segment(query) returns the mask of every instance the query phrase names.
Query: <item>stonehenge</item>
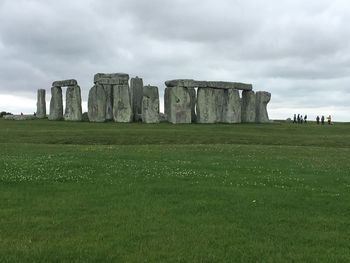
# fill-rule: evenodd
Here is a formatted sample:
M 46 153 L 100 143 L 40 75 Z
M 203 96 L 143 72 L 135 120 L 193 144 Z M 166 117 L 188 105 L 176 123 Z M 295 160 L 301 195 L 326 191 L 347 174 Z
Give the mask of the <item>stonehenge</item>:
M 37 106 L 36 117 L 40 119 L 42 119 L 46 117 L 46 90 L 44 89 L 39 89 L 37 92 Z
M 52 83 L 51 93 L 50 110 L 49 120 L 61 120 L 63 119 L 67 121 L 82 121 L 81 91 L 78 85 L 77 81 L 73 79 L 68 80 L 56 81 Z M 63 116 L 63 104 L 62 91 L 62 87 L 67 87 L 66 96 L 66 106 L 65 113 Z
M 169 80 L 164 83 L 168 87 L 177 87 L 175 86 L 181 87 L 185 87 L 190 88 L 192 87 L 203 88 L 228 89 L 247 90 L 252 90 L 252 84 L 248 84 L 236 82 L 213 81 L 200 81 L 189 79 L 179 79 L 175 80 Z
M 141 119 L 142 110 L 143 90 L 143 82 L 142 78 L 137 77 L 135 78 L 131 78 L 130 83 L 130 89 L 132 101 L 133 109 L 133 120 L 136 121 L 140 121 Z
M 63 118 L 63 104 L 62 93 L 62 89 L 61 87 L 53 86 L 51 89 L 51 90 L 50 111 L 48 119 L 53 121 L 62 120 Z
M 76 86 L 71 86 L 67 88 L 66 95 L 66 106 L 65 110 L 64 119 L 67 121 L 81 121 L 82 119 L 82 115 L 81 96 L 81 92 L 80 88 L 77 84 Z
M 269 122 L 269 119 L 267 109 L 267 105 L 269 102 L 271 98 L 271 94 L 269 92 L 259 91 L 257 92 L 256 93 L 256 122 L 259 123 L 265 123 Z
M 142 106 L 141 110 L 142 114 L 141 113 L 142 121 L 145 123 L 158 123 L 160 122 L 159 103 L 159 96 L 158 87 L 149 85 L 144 87 L 143 88 Z
M 270 122 L 266 105 L 271 101 L 271 93 L 264 91 L 253 91 L 253 85 L 239 82 L 215 81 L 207 81 L 188 79 L 181 79 L 169 80 L 165 82 L 166 87 L 164 91 L 164 114 L 160 112 L 160 103 L 158 87 L 149 85 L 144 86 L 142 77 L 131 78 L 129 87 L 129 75 L 124 73 L 96 73 L 93 80 L 94 84 L 88 94 L 88 111 L 84 116 L 91 122 L 101 122 L 112 121 L 120 123 L 138 122 L 149 123 L 157 123 L 166 121 L 175 124 L 201 123 L 205 124 L 220 123 L 266 123 Z M 52 83 L 51 94 L 49 120 L 83 121 L 82 109 L 81 90 L 76 80 L 70 79 L 68 80 L 56 81 Z M 46 112 L 45 90 L 39 89 L 37 93 L 37 118 L 45 118 Z M 62 87 L 67 87 L 66 96 L 66 108 L 63 116 Z
M 256 121 L 256 96 L 254 91 L 243 91 L 242 94 L 242 110 L 241 108 L 242 114 L 242 122 L 248 123 L 252 123 Z
M 164 108 L 167 115 L 167 118 L 170 123 L 177 124 L 190 123 L 192 122 L 191 109 L 191 99 L 189 91 L 186 87 L 175 86 L 177 87 L 168 87 L 166 91 Z
M 122 85 L 114 85 L 113 88 L 113 118 L 115 122 L 131 122 L 133 117 L 132 111 L 131 102 L 130 92 L 128 84 L 124 84 Z
M 99 84 L 96 84 L 90 89 L 88 99 L 88 117 L 90 122 L 105 122 L 106 120 L 107 97 L 105 90 L 103 86 Z
M 227 89 L 229 90 L 225 90 L 225 100 L 224 104 L 225 106 L 223 114 L 223 122 L 226 123 L 241 123 L 241 103 L 239 91 L 235 89 Z
M 177 96 L 180 94 L 190 93 L 191 106 L 196 103 L 196 112 L 191 111 L 191 121 L 199 123 L 230 123 L 253 122 L 262 123 L 269 122 L 266 106 L 269 101 L 267 92 L 259 92 L 255 95 L 252 84 L 248 84 L 237 82 L 211 81 L 201 81 L 189 79 L 178 79 L 164 82 L 166 86 L 164 99 L 165 105 L 164 110 L 169 122 L 174 123 L 189 123 L 183 120 L 177 121 L 173 117 L 180 113 L 184 114 L 183 108 L 179 109 L 179 101 L 185 102 L 184 96 L 181 100 Z M 171 92 L 174 88 L 178 90 L 186 89 L 174 96 L 177 98 L 172 100 Z M 197 87 L 197 96 L 192 94 Z M 240 97 L 239 90 L 242 90 L 242 101 Z

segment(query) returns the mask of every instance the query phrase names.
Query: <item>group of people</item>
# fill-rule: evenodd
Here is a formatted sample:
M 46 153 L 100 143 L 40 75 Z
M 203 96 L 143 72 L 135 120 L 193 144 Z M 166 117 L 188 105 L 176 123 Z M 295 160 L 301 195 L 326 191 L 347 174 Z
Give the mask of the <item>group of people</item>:
M 319 124 L 320 124 L 320 120 L 321 122 L 321 124 L 324 125 L 325 123 L 325 118 L 322 114 L 321 119 L 318 115 L 316 118 L 316 123 Z M 327 118 L 327 121 L 330 126 L 332 124 L 331 120 L 331 116 L 330 114 Z
M 304 124 L 302 123 L 307 123 L 307 115 L 304 115 L 304 118 L 302 115 L 298 114 L 299 115 L 294 114 L 293 123 Z M 321 117 L 321 119 L 318 115 L 316 118 L 316 123 L 319 124 L 321 123 L 323 126 L 325 123 L 325 118 L 323 114 Z M 331 116 L 330 114 L 327 118 L 327 121 L 329 125 L 332 124 L 331 120 Z
M 299 115 L 294 114 L 293 123 L 304 124 L 302 123 L 307 123 L 307 115 L 304 115 L 304 118 L 302 115 L 298 114 Z

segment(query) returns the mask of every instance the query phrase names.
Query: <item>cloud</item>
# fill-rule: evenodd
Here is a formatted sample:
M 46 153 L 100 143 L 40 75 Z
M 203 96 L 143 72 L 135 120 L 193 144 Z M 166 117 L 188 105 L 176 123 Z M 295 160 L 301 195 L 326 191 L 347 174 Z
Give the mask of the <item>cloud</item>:
M 49 91 L 52 82 L 59 79 L 76 78 L 82 88 L 83 99 L 86 103 L 88 91 L 92 84 L 93 75 L 98 72 L 126 72 L 133 76 L 143 77 L 145 84 L 158 85 L 162 96 L 165 79 L 188 78 L 252 82 L 256 90 L 269 90 L 272 94 L 272 100 L 269 106 L 273 118 L 283 118 L 300 109 L 312 111 L 319 108 L 325 112 L 333 110 L 344 120 L 349 120 L 345 112 L 349 112 L 350 34 L 348 27 L 350 20 L 350 7 L 345 0 L 286 0 L 282 1 L 272 0 L 216 0 L 153 0 L 147 1 L 133 0 L 105 1 L 89 0 L 62 1 L 46 0 L 0 0 L 0 95 L 32 99 L 36 97 L 36 90 L 43 87 Z M 25 111 L 16 98 L 12 110 Z M 6 106 L 0 98 L 0 108 Z M 30 112 L 36 110 L 34 104 Z

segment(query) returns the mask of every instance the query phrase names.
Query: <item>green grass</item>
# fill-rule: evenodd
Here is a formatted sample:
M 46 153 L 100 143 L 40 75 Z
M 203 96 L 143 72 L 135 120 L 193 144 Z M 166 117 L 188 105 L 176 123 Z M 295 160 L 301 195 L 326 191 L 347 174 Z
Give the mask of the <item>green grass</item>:
M 101 124 L 35 121 L 17 122 L 0 120 L 0 262 L 233 262 L 350 262 L 350 222 L 350 124 L 336 124 L 332 126 L 298 125 L 279 123 L 264 125 L 185 125 Z

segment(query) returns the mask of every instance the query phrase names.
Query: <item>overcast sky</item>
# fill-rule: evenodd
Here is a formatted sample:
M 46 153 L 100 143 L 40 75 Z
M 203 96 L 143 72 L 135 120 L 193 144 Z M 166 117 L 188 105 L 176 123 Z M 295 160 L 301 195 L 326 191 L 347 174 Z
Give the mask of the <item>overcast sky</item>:
M 51 83 L 55 80 L 76 78 L 81 86 L 85 111 L 88 92 L 93 85 L 93 75 L 98 72 L 123 72 L 144 78 L 144 84 L 158 85 L 162 98 L 165 79 L 192 78 L 202 80 L 222 80 L 252 83 L 255 91 L 262 90 L 272 92 L 272 99 L 268 107 L 271 119 L 285 119 L 295 113 L 308 114 L 310 119 L 318 115 L 332 115 L 334 120 L 350 121 L 350 2 L 345 0 L 165 0 L 0 0 L 0 110 L 33 113 L 36 109 L 36 90 L 44 87 L 47 91 L 47 104 L 49 104 Z

